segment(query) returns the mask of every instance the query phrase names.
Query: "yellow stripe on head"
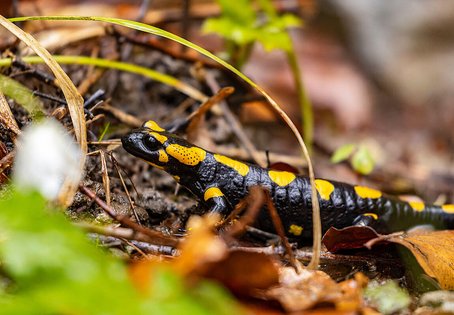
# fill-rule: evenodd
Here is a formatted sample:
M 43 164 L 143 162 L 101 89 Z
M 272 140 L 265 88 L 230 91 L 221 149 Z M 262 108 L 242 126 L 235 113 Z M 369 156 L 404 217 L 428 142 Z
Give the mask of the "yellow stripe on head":
M 164 144 L 168 139 L 167 137 L 156 132 L 150 132 L 148 133 L 152 136 L 162 144 Z
M 220 189 L 216 187 L 211 187 L 207 189 L 204 194 L 204 200 L 206 201 L 212 198 L 216 197 L 220 197 L 224 196 L 224 195 Z
M 412 208 L 415 211 L 420 212 L 424 210 L 425 206 L 426 205 L 422 202 L 414 201 L 410 201 L 409 204 Z
M 373 199 L 377 199 L 381 197 L 382 195 L 383 194 L 379 191 L 368 187 L 362 186 L 355 186 L 354 189 L 357 195 L 358 194 L 361 198 L 368 199 L 366 198 Z
M 328 181 L 320 179 L 316 179 L 315 182 L 315 186 L 321 198 L 325 200 L 329 200 L 330 198 L 331 193 L 334 191 L 334 185 Z
M 175 144 L 170 144 L 165 149 L 168 154 L 179 161 L 180 163 L 191 166 L 195 166 L 204 160 L 206 156 L 206 151 L 200 148 L 196 147 L 186 147 L 181 145 Z
M 147 120 L 142 126 L 143 127 L 148 128 L 152 130 L 160 132 L 165 131 L 165 129 L 164 129 L 158 125 L 155 121 L 151 120 Z
M 243 162 L 237 161 L 225 156 L 217 154 L 213 154 L 216 161 L 229 167 L 232 168 L 240 174 L 240 175 L 245 176 L 249 173 L 249 166 Z
M 441 206 L 442 210 L 447 213 L 451 213 L 454 214 L 454 204 L 446 204 Z
M 284 187 L 288 185 L 295 180 L 296 176 L 294 173 L 283 171 L 278 171 L 270 170 L 269 169 L 268 174 L 271 180 L 278 185 L 282 187 Z

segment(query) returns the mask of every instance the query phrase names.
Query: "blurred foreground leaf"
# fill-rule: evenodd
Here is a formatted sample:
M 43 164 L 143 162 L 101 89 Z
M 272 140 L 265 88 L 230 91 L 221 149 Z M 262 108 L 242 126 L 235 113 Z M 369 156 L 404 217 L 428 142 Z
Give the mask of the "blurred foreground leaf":
M 45 201 L 38 193 L 25 194 L 12 190 L 7 198 L 0 201 L 0 249 L 1 273 L 0 309 L 2 314 L 168 314 L 170 310 L 180 313 L 191 314 L 208 314 L 216 312 L 220 309 L 231 309 L 232 302 L 224 292 L 213 284 L 196 284 L 189 295 L 185 281 L 181 277 L 164 272 L 156 272 L 152 284 L 159 290 L 154 290 L 148 295 L 139 294 L 130 281 L 125 266 L 121 261 L 110 256 L 89 243 L 85 235 L 67 221 L 63 214 L 47 206 Z M 215 287 L 207 292 L 206 286 Z M 174 295 L 177 299 L 168 299 Z
M 374 305 L 376 305 L 379 311 L 384 314 L 391 314 L 401 310 L 405 309 L 410 305 L 411 299 L 408 293 L 403 289 L 399 287 L 395 281 L 390 280 L 381 285 L 376 282 L 371 282 L 364 292 L 365 297 L 369 299 Z
M 14 100 L 25 109 L 33 116 L 43 116 L 43 105 L 39 98 L 37 98 L 33 95 L 32 91 L 17 81 L 13 79 L 6 76 L 0 75 L 0 89 L 5 95 Z

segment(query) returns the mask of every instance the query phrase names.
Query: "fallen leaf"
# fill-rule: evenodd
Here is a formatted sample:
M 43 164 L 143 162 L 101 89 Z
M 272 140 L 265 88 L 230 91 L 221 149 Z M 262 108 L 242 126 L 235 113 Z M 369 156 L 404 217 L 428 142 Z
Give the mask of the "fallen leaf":
M 363 248 L 365 243 L 380 236 L 375 230 L 370 227 L 364 226 L 351 226 L 341 229 L 337 229 L 332 227 L 327 231 L 323 237 L 322 242 L 326 246 L 328 251 L 333 252 L 333 253 L 341 250 Z
M 199 274 L 204 273 L 205 269 L 209 267 L 208 264 L 219 261 L 228 255 L 227 246 L 223 240 L 214 233 L 216 223 L 220 222 L 220 217 L 217 215 L 212 214 L 202 217 L 194 216 L 189 219 L 187 228 L 189 236 L 183 241 L 180 249 L 181 255 L 173 263 L 173 269 L 183 275 L 191 273 L 195 273 Z
M 272 256 L 260 253 L 235 250 L 230 252 L 228 256 L 223 260 L 214 264 L 207 273 L 207 277 L 215 279 L 222 283 L 233 292 L 240 295 L 251 295 L 256 289 L 267 289 L 273 285 L 277 285 L 279 280 L 278 263 Z
M 447 231 L 438 231 L 418 233 L 409 233 L 389 238 L 388 241 L 402 245 L 409 249 L 415 257 L 418 263 L 429 276 L 435 278 L 443 289 L 450 290 L 454 290 L 454 231 L 445 230 Z
M 317 305 L 328 303 L 334 305 L 336 310 L 342 313 L 354 312 L 362 308 L 362 289 L 367 282 L 367 278 L 361 274 L 355 275 L 355 279 L 350 279 L 340 283 L 337 283 L 324 272 L 304 269 L 298 275 L 293 268 L 285 267 L 287 268 L 281 268 L 279 285 L 266 291 L 264 295 L 267 299 L 274 299 L 278 301 L 287 312 L 295 312 L 310 309 Z

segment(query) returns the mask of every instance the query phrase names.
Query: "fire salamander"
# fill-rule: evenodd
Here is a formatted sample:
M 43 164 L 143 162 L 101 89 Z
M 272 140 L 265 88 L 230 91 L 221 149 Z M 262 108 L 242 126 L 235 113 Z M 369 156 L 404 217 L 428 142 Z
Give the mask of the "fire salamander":
M 248 194 L 248 188 L 254 185 L 259 185 L 268 189 L 289 237 L 299 239 L 312 238 L 311 188 L 309 178 L 296 175 L 290 172 L 268 169 L 235 160 L 228 157 L 206 151 L 163 129 L 155 121 L 147 121 L 142 128 L 133 131 L 122 138 L 123 147 L 131 154 L 144 160 L 153 166 L 166 171 L 179 183 L 188 189 L 198 198 L 205 209 L 227 215 L 239 201 Z M 454 229 L 454 204 L 440 206 L 428 205 L 421 202 L 406 202 L 386 196 L 381 192 L 375 189 L 322 179 L 316 179 L 315 183 L 320 205 L 323 232 L 330 227 L 342 228 L 353 225 L 368 225 L 383 233 L 405 230 L 414 226 L 431 224 L 435 229 Z M 262 209 L 257 222 L 257 226 L 268 231 L 274 231 L 268 212 Z

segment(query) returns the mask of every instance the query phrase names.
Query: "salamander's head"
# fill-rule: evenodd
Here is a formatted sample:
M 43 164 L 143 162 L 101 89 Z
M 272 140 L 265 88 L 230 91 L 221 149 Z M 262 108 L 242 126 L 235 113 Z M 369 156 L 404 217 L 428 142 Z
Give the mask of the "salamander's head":
M 159 168 L 164 168 L 166 165 L 169 159 L 165 149 L 167 145 L 169 134 L 154 121 L 148 121 L 143 124 L 142 128 L 136 129 L 121 138 L 124 149 L 131 154 L 142 159 Z
M 168 132 L 153 121 L 148 121 L 140 128 L 132 131 L 122 138 L 123 148 L 131 154 L 140 158 L 146 161 L 150 164 L 154 166 L 165 170 L 173 175 L 197 172 L 198 167 L 205 159 L 208 153 L 203 149 L 198 147 L 190 143 L 174 134 Z

